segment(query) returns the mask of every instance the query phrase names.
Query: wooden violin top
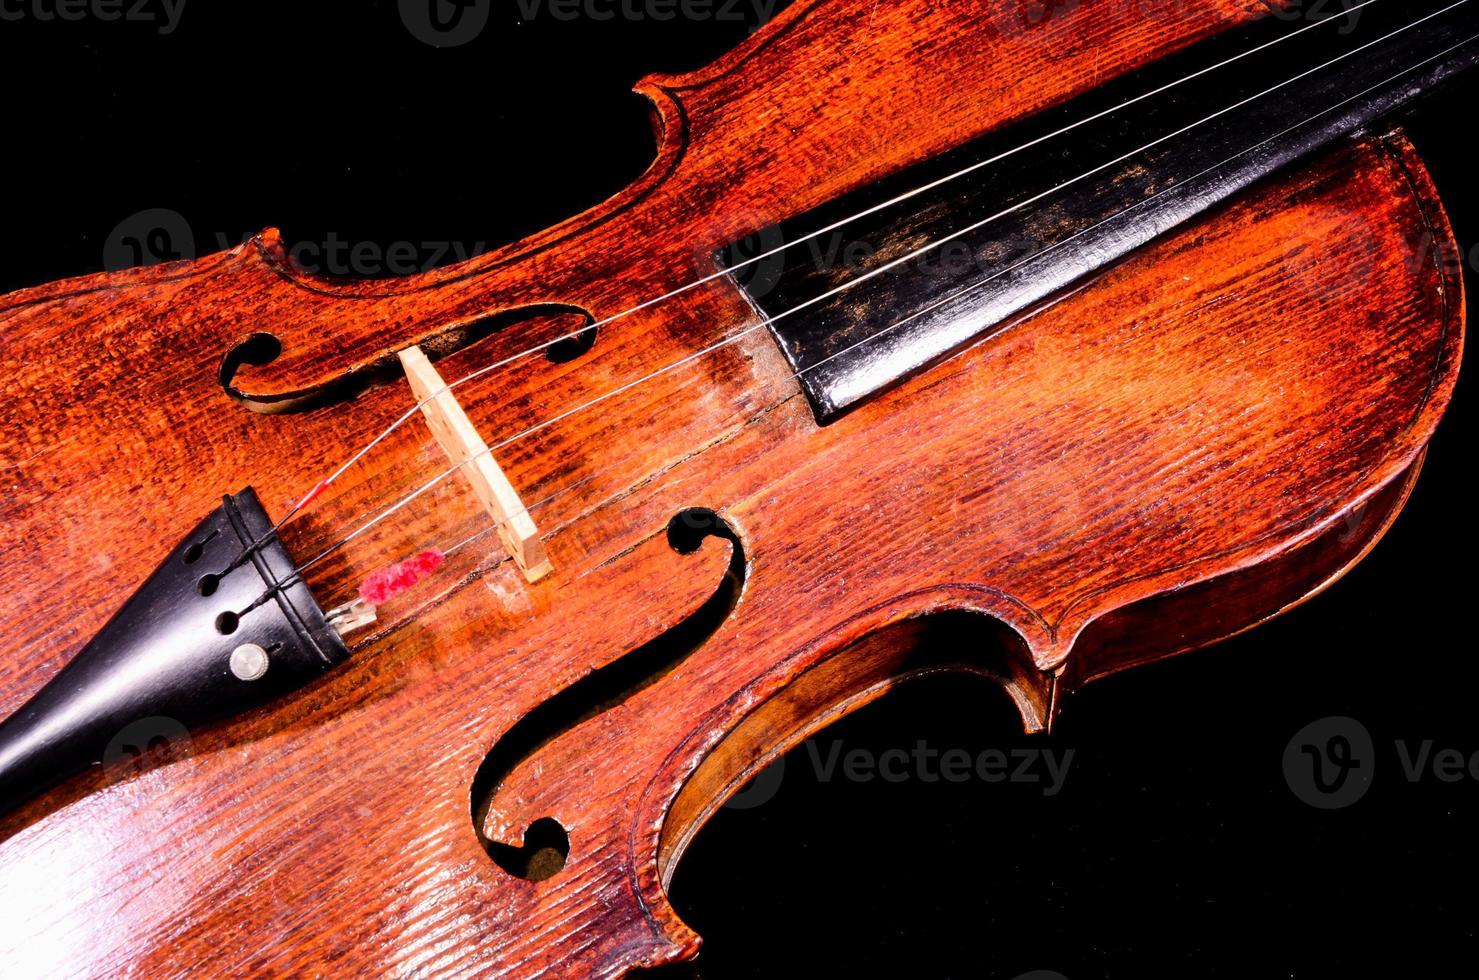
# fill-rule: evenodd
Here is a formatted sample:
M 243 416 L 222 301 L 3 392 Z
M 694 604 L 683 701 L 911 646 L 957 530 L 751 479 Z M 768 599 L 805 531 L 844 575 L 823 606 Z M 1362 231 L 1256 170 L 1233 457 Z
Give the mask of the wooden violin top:
M 1002 4 L 800 0 L 734 51 L 699 73 L 643 79 L 659 135 L 652 168 L 612 200 L 541 234 L 463 263 L 391 281 L 329 281 L 294 267 L 273 230 L 228 253 L 29 288 L 0 299 L 0 458 L 18 461 L 0 509 L 6 588 L 0 596 L 0 716 L 18 708 L 82 647 L 192 523 L 247 484 L 277 516 L 414 404 L 396 353 L 419 344 L 447 380 L 502 363 L 455 394 L 533 518 L 554 571 L 531 582 L 505 553 L 473 488 L 447 479 L 304 574 L 325 609 L 351 599 L 366 576 L 433 543 L 447 555 L 433 576 L 384 602 L 343 666 L 273 704 L 194 734 L 170 764 L 97 767 L 0 819 L 0 957 L 28 974 L 357 973 L 608 976 L 693 956 L 700 943 L 664 894 L 682 849 L 712 811 L 780 751 L 915 674 L 955 668 L 998 680 L 1033 731 L 1050 725 L 1070 690 L 1100 676 L 1212 642 L 1273 616 L 1323 587 L 1364 555 L 1397 514 L 1456 381 L 1465 313 L 1451 232 L 1424 165 L 1398 129 L 1346 141 L 1158 239 L 1033 315 L 995 332 L 822 426 L 742 286 L 712 272 L 719 249 L 1255 18 L 1241 0 L 1200 3 L 1171 18 L 1142 18 L 1133 4 L 1082 4 L 1056 12 L 1027 37 L 992 20 Z M 442 446 L 413 418 L 280 531 L 291 554 L 312 557 L 448 467 Z M 948 611 L 981 618 L 981 648 L 927 656 L 913 642 L 923 618 Z M 593 343 L 519 355 L 596 323 Z

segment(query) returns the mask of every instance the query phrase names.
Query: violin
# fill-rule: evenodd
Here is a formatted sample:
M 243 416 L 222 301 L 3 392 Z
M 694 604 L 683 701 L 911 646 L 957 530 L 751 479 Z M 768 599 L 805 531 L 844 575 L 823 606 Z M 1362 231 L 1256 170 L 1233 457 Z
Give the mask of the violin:
M 705 70 L 642 79 L 658 139 L 650 169 L 610 200 L 549 230 L 459 263 L 393 279 L 336 279 L 304 269 L 272 229 L 219 254 L 69 279 L 0 297 L 6 373 L 0 451 L 14 475 L 0 515 L 7 587 L 0 598 L 0 887 L 0 959 L 27 975 L 358 973 L 616 976 L 693 958 L 701 943 L 666 894 L 684 849 L 724 802 L 802 740 L 914 678 L 958 671 L 1000 684 L 1029 732 L 1048 731 L 1074 691 L 1095 680 L 1222 640 L 1281 614 L 1330 585 L 1372 549 L 1405 504 L 1458 378 L 1465 310 L 1457 245 L 1428 170 L 1399 125 L 1401 110 L 1479 62 L 1479 0 L 1368 0 L 1291 19 L 1275 8 L 1212 0 L 1149 18 L 1134 4 L 1064 4 L 1027 23 L 1005 2 L 800 0 Z M 980 644 L 944 652 L 921 641 L 947 615 L 979 623 Z M 79 924 L 78 910 L 103 903 L 106 929 Z

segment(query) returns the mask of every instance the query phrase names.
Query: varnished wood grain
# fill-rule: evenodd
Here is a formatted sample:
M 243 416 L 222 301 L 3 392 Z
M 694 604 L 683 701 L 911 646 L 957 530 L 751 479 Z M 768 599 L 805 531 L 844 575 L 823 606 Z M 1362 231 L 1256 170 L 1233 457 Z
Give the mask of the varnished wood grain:
M 280 704 L 198 736 L 187 759 L 134 776 L 97 772 L 37 801 L 0 824 L 0 960 L 42 975 L 327 974 L 608 975 L 693 954 L 699 941 L 666 903 L 662 884 L 696 825 L 769 752 L 919 670 L 969 668 L 1001 679 L 1033 728 L 1048 724 L 1071 685 L 1241 629 L 1299 600 L 1364 554 L 1399 506 L 1454 384 L 1463 333 L 1461 281 L 1420 243 L 1452 243 L 1434 191 L 1412 149 L 1397 136 L 1349 145 L 1149 249 L 1072 297 L 820 430 L 764 331 L 501 450 L 500 462 L 526 501 L 559 494 L 533 511 L 557 571 L 529 586 L 489 535 L 394 604 L 344 668 Z M 733 54 L 697 76 L 646 80 L 661 126 L 657 162 L 637 185 L 593 212 L 480 260 L 391 283 L 325 283 L 289 267 L 273 235 L 208 259 L 45 286 L 0 299 L 0 375 L 9 379 L 0 442 L 10 490 L 0 504 L 6 590 L 0 594 L 0 712 L 13 709 L 79 647 L 174 538 L 223 493 L 250 482 L 277 512 L 409 403 L 407 390 L 370 370 L 408 343 L 426 341 L 450 378 L 584 323 L 576 316 L 516 323 L 454 351 L 467 325 L 506 310 L 561 304 L 600 319 L 690 280 L 719 245 L 1250 15 L 1242 2 L 1204 3 L 1182 18 L 1143 19 L 1134 5 L 1086 4 L 1021 37 L 991 30 L 993 4 L 799 2 Z M 745 298 L 718 280 L 599 330 L 594 348 L 565 364 L 534 356 L 457 392 L 490 444 L 754 323 Z M 540 883 L 512 876 L 487 856 L 473 819 L 473 784 L 486 756 L 522 718 L 702 609 L 740 548 L 744 590 L 714 632 L 536 743 L 491 788 L 483 832 L 511 846 L 539 818 L 556 818 L 571 839 L 566 867 Z M 488 526 L 474 495 L 451 481 L 314 572 L 312 584 L 326 606 L 345 598 L 368 570 Z M 445 468 L 434 439 L 407 425 L 287 534 L 294 554 L 310 554 L 359 517 Z M 910 659 L 905 642 L 941 611 L 985 617 L 980 655 L 937 666 Z M 669 546 L 668 523 L 687 508 L 712 509 L 733 533 L 682 555 Z M 259 331 L 279 338 L 282 356 L 235 372 L 236 401 L 220 385 L 222 357 Z M 368 389 L 332 388 L 358 366 Z M 328 391 L 316 409 L 288 403 Z

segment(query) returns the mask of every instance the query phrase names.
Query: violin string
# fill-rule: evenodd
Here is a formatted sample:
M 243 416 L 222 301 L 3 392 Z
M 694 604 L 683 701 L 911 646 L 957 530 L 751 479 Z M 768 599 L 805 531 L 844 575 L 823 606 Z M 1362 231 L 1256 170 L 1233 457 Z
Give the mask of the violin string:
M 849 352 L 964 296 L 1025 265 L 1029 264 L 1087 234 L 1132 212 L 1190 181 L 1199 179 L 1270 143 L 1395 81 L 1478 40 L 1479 35 L 1474 35 L 1363 90 L 1236 154 L 1140 201 L 1102 220 L 1059 242 L 1055 243 L 984 279 L 966 286 L 912 314 L 828 355 L 795 375 L 799 377 Z
M 427 403 L 442 394 L 510 364 L 667 301 L 703 285 L 747 267 L 953 181 L 1083 127 L 1342 18 L 1354 18 L 1359 11 L 1381 0 L 1363 0 L 1359 3 L 1270 40 L 1009 149 L 979 161 L 802 236 L 715 271 L 634 306 L 474 370 L 429 393 L 394 420 L 294 503 L 268 531 L 246 546 L 226 571 L 235 569 L 346 472 L 413 417 Z
M 453 467 L 444 474 L 424 484 L 398 501 L 389 512 L 357 529 L 354 534 L 341 539 L 309 560 L 294 568 L 291 573 L 271 586 L 238 615 L 243 615 L 259 606 L 277 593 L 303 580 L 306 571 L 362 533 L 367 531 L 381 519 L 400 509 L 430 490 L 449 475 L 477 457 L 473 457 L 463 463 Z M 569 484 L 511 513 L 502 521 L 493 522 L 442 551 L 444 556 L 450 556 L 474 541 L 505 526 L 509 522 L 593 481 L 624 464 L 624 460 L 604 466 Z
M 1051 246 L 960 290 L 903 319 L 890 324 L 792 375 L 798 378 L 857 347 L 900 327 L 927 313 L 1022 267 L 1057 249 L 1065 246 L 1105 224 L 1146 205 L 1179 187 L 1180 183 L 1164 188 L 1153 195 Z M 1462 48 L 1479 40 L 1479 35 L 1474 35 L 1339 102 L 1307 117 L 1298 123 L 1209 167 L 1187 179 L 1194 180 L 1220 168 L 1299 128 L 1407 75 Z M 281 588 L 298 580 L 310 568 L 427 492 L 478 456 L 475 456 L 444 471 L 403 497 L 349 534 L 334 543 L 297 568 L 289 579 L 274 588 Z M 601 400 L 689 361 L 727 343 L 733 343 L 765 326 L 766 322 L 762 321 L 731 336 L 711 347 L 673 363 L 635 382 L 600 397 L 592 402 Z M 612 464 L 509 515 L 508 520 L 529 512 L 561 495 L 589 482 L 620 464 Z M 1000 328 L 1005 330 L 1041 313 L 1041 308 L 1029 311 Z M 455 547 L 459 547 L 503 525 L 506 521 L 492 524 Z M 538 427 L 532 427 L 483 452 L 491 453 Z M 1469 2 L 1469 0 L 1459 0 L 1451 6 L 1430 16 L 1436 16 Z M 1410 29 L 1423 21 L 1417 21 L 1400 30 Z M 1400 31 L 1371 43 L 1379 43 Z M 1280 84 L 1288 84 L 1298 80 L 1297 77 Z M 1358 53 L 1359 48 L 1341 57 Z M 1074 290 L 1066 295 L 1072 295 L 1080 290 Z

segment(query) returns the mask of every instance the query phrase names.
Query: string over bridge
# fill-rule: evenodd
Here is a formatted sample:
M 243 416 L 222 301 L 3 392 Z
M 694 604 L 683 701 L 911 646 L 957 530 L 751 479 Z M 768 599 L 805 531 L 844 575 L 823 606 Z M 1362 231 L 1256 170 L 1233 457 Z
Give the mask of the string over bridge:
M 463 473 L 479 500 L 492 518 L 505 548 L 523 572 L 528 582 L 533 583 L 553 570 L 533 519 L 454 395 L 420 347 L 412 346 L 400 352 L 399 357 L 426 422 L 449 460 Z

